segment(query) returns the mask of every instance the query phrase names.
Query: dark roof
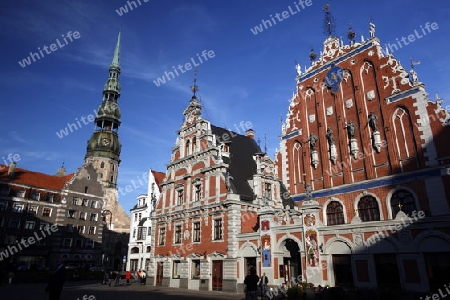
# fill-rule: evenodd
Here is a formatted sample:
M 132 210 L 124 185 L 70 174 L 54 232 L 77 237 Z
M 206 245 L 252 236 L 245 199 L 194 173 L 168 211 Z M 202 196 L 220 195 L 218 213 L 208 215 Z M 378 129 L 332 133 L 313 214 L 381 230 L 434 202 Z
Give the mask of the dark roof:
M 254 139 L 231 131 L 223 128 L 211 125 L 212 133 L 216 136 L 216 140 L 223 142 L 230 142 L 231 161 L 230 166 L 230 173 L 232 177 L 231 182 L 235 193 L 239 194 L 242 200 L 253 200 L 253 188 L 249 185 L 248 180 L 252 180 L 253 176 L 256 172 L 256 164 L 253 157 L 256 153 L 262 153 L 260 148 Z M 228 158 L 224 158 L 225 163 L 229 163 Z
M 20 168 L 15 168 L 14 176 L 9 178 L 8 174 L 9 166 L 1 165 L 0 163 L 0 181 L 5 181 L 11 183 L 16 183 L 39 188 L 55 190 L 62 190 L 65 183 L 71 179 L 74 175 L 74 173 L 66 175 L 61 177 L 37 172 L 35 172 Z

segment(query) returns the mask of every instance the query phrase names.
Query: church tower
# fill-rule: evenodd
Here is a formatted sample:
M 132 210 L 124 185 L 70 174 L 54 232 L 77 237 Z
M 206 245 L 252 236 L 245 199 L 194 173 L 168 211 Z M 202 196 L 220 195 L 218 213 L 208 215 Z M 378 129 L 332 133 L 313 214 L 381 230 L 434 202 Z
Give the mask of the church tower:
M 121 144 L 119 140 L 118 131 L 121 121 L 120 122 L 121 115 L 118 103 L 120 96 L 120 89 L 119 76 L 121 71 L 120 62 L 121 32 L 119 32 L 116 46 L 112 62 L 109 68 L 109 76 L 104 86 L 102 102 L 98 109 L 95 121 L 95 128 L 93 133 L 87 144 L 87 152 L 85 158 L 85 163 L 91 163 L 97 171 L 98 175 L 98 179 L 104 187 L 106 200 L 103 206 L 103 210 L 112 213 L 114 221 L 113 221 L 110 229 L 115 231 L 126 232 L 129 230 L 129 218 L 120 205 L 118 201 L 118 192 L 117 187 L 118 169 L 120 161 Z

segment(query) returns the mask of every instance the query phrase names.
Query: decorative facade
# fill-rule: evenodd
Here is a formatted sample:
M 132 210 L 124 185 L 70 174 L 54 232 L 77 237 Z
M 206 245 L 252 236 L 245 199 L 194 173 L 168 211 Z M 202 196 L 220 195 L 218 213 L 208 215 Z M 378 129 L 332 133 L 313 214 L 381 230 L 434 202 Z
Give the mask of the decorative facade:
M 247 239 L 259 238 L 258 227 L 258 208 L 266 204 L 271 214 L 269 206 L 283 208 L 280 196 L 280 183 L 277 179 L 275 164 L 260 149 L 254 139 L 254 131 L 250 129 L 243 135 L 213 125 L 207 120 L 203 118 L 201 112 L 202 106 L 195 95 L 196 88 L 194 85 L 194 95 L 184 111 L 184 121 L 178 133 L 176 144 L 172 150 L 172 155 L 164 180 L 161 185 L 161 195 L 152 214 L 152 235 L 154 239 L 148 271 L 150 284 L 202 290 L 223 290 L 236 291 L 238 283 L 251 266 L 257 266 L 256 256 L 248 260 L 241 255 L 246 251 Z M 270 244 L 271 237 L 264 237 L 266 242 Z
M 409 73 L 393 55 L 383 50 L 375 32 L 375 25 L 370 23 L 370 39 L 356 42 L 353 30 L 348 32 L 349 44 L 345 44 L 330 33 L 319 56 L 312 51 L 310 55 L 311 64 L 303 71 L 297 67 L 297 91 L 291 100 L 286 120 L 282 127 L 280 149 L 276 156 L 279 173 L 290 194 L 302 212 L 302 238 L 297 241 L 300 252 L 303 278 L 311 283 L 373 288 L 390 288 L 421 291 L 442 287 L 449 279 L 444 270 L 450 266 L 449 204 L 450 198 L 449 182 L 450 152 L 445 144 L 450 135 L 450 129 L 447 122 L 449 113 L 440 104 L 442 100 L 431 101 L 423 84 L 419 80 L 412 60 Z

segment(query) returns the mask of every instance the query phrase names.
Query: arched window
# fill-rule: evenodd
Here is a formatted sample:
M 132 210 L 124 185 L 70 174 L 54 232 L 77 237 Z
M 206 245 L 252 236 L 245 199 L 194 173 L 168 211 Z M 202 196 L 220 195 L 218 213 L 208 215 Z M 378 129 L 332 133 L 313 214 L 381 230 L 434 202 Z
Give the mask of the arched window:
M 190 141 L 188 140 L 186 140 L 185 149 L 185 156 L 191 155 L 190 154 Z
M 192 153 L 195 153 L 197 151 L 196 142 L 196 137 L 193 137 L 192 144 Z
M 130 254 L 131 253 L 132 254 L 139 253 L 139 248 L 138 247 L 135 247 L 131 248 Z
M 343 224 L 345 223 L 342 204 L 337 201 L 331 201 L 327 206 L 326 212 L 327 216 L 327 225 L 336 225 Z
M 358 204 L 358 210 L 360 219 L 364 222 L 373 221 L 379 221 L 380 219 L 380 214 L 378 204 L 375 198 L 371 196 L 365 196 L 360 199 L 360 200 Z
M 104 168 L 104 164 L 105 166 L 104 162 L 101 162 L 100 167 L 100 168 Z
M 395 218 L 395 217 L 400 210 L 401 209 L 405 214 L 410 215 L 413 211 L 417 210 L 416 209 L 415 201 L 413 195 L 409 192 L 405 190 L 398 190 L 392 195 L 391 200 L 391 205 L 392 217 Z

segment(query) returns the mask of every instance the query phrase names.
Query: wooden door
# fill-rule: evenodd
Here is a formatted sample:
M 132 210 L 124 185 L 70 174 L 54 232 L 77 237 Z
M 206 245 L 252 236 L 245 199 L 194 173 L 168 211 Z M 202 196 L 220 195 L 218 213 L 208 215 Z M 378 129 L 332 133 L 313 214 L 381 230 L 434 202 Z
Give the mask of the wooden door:
M 163 262 L 158 262 L 157 265 L 156 283 L 156 285 L 162 285 L 163 273 Z
M 219 260 L 215 261 L 212 261 L 212 290 L 221 291 L 222 289 L 223 269 L 223 261 Z

